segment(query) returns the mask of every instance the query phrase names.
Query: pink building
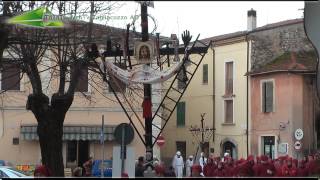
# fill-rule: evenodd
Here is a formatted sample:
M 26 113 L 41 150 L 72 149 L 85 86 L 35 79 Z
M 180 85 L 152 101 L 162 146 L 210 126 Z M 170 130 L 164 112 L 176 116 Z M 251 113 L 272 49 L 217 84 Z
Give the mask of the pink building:
M 290 156 L 301 158 L 305 155 L 314 151 L 317 147 L 317 132 L 319 128 L 316 122 L 319 118 L 319 105 L 316 93 L 316 82 L 315 78 L 316 62 L 316 54 L 312 51 L 309 52 L 303 51 L 297 52 L 286 52 L 276 58 L 272 61 L 248 73 L 250 77 L 251 111 L 251 129 L 250 133 L 251 141 L 251 154 L 256 155 L 267 155 L 273 158 L 288 154 Z M 294 145 L 296 141 L 294 134 L 297 128 L 303 129 L 304 136 L 301 141 L 302 147 L 300 151 L 295 150 Z

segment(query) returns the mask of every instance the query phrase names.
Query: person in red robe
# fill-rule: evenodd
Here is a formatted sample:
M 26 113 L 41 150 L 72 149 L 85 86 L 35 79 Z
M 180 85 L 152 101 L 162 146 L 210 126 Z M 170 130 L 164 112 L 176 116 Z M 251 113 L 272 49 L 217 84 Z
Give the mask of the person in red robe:
M 318 151 L 314 156 L 314 160 L 312 160 L 306 164 L 308 164 L 307 168 L 306 166 L 308 172 L 308 176 L 317 177 L 319 177 L 320 175 L 320 154 Z
M 227 157 L 226 159 L 226 163 L 224 167 L 226 175 L 226 177 L 232 177 L 234 176 L 234 172 L 235 168 L 233 159 L 231 157 Z
M 259 172 L 258 172 L 260 168 L 261 164 L 260 158 L 258 155 L 256 158 L 256 162 L 253 166 L 252 168 L 254 173 L 254 176 L 257 177 Z
M 261 157 L 261 164 L 259 168 L 258 169 L 258 176 L 261 177 L 271 177 L 275 175 L 275 170 L 274 165 L 268 162 L 268 156 L 264 155 L 262 156 Z
M 207 163 L 207 165 L 206 163 L 203 169 L 203 173 L 205 177 L 211 177 L 213 176 L 213 172 L 216 168 L 216 166 L 213 159 L 212 158 L 208 158 Z
M 223 162 L 219 161 L 218 164 L 217 169 L 214 171 L 213 176 L 214 177 L 226 177 L 226 172 L 225 171 Z
M 298 163 L 297 174 L 297 176 L 300 177 L 304 177 L 308 176 L 308 172 L 306 168 L 305 167 L 305 162 L 306 161 L 302 160 Z

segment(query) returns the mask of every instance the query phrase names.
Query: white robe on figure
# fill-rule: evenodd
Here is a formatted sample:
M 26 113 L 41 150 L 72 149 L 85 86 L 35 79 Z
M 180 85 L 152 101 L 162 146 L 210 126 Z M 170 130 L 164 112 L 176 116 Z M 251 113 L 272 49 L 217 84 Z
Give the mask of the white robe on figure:
M 192 160 L 188 159 L 186 161 L 186 175 L 187 177 L 191 177 L 191 169 L 193 165 L 193 158 Z
M 182 156 L 178 157 L 176 154 L 173 159 L 172 165 L 175 170 L 176 177 L 183 177 L 183 173 L 184 163 L 183 158 Z
M 199 163 L 202 168 L 202 173 L 203 171 L 204 166 L 207 162 L 207 158 L 206 157 L 202 158 L 204 157 L 200 157 L 199 159 Z M 204 162 L 203 160 L 204 159 Z

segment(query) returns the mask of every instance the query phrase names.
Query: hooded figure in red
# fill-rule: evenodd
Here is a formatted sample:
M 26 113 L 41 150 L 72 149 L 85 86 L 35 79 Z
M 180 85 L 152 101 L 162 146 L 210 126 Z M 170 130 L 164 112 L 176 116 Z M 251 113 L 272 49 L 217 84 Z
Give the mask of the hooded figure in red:
M 308 176 L 318 176 L 316 177 L 320 176 L 320 154 L 319 152 L 315 154 L 314 160 L 312 160 L 309 162 L 308 163 L 307 169 L 308 171 Z
M 253 168 L 254 162 L 254 158 L 251 154 L 250 156 L 248 156 L 247 160 L 240 159 L 238 162 L 239 163 L 236 168 L 235 173 L 236 176 L 239 177 L 250 177 L 254 176 Z
M 219 161 L 218 164 L 217 169 L 214 171 L 213 176 L 216 177 L 226 177 L 226 173 L 224 167 L 223 162 Z
M 261 157 L 261 165 L 258 169 L 258 176 L 263 177 L 270 177 L 274 176 L 275 172 L 275 168 L 274 165 L 269 163 L 268 160 L 268 156 L 264 155 L 262 156 Z
M 226 160 L 226 165 L 224 167 L 226 175 L 226 177 L 233 177 L 235 174 L 235 167 L 233 163 L 233 159 L 230 157 L 226 158 L 227 162 Z
M 303 160 L 299 162 L 297 170 L 297 176 L 300 177 L 304 177 L 308 176 L 308 172 L 306 168 L 305 167 L 305 163 Z
M 254 176 L 257 177 L 259 173 L 259 168 L 260 170 L 261 164 L 260 158 L 258 155 L 256 158 L 256 162 L 253 166 L 252 168 L 254 173 Z
M 284 164 L 283 163 L 282 170 L 282 176 L 289 177 L 293 177 L 297 176 L 297 171 L 296 167 L 294 167 L 292 158 L 288 158 Z
M 215 164 L 213 159 L 212 158 L 208 158 L 207 165 L 206 163 L 203 169 L 203 173 L 205 177 L 211 177 L 213 176 L 213 172 L 217 167 Z

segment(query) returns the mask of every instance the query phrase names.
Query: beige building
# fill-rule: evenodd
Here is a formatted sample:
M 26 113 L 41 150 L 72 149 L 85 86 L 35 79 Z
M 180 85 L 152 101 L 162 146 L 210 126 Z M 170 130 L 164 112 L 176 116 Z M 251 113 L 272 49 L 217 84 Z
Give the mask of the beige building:
M 167 124 L 162 134 L 165 139 L 165 143 L 161 150 L 161 154 L 162 160 L 171 165 L 173 158 L 177 151 L 181 151 L 184 159 L 190 155 L 195 155 L 199 146 L 199 142 L 201 141 L 201 134 L 193 135 L 190 131 L 190 127 L 193 126 L 201 127 L 201 114 L 206 113 L 204 117 L 204 126 L 212 129 L 214 125 L 214 113 L 213 79 L 212 73 L 213 71 L 213 63 L 212 59 L 213 55 L 213 51 L 209 48 L 207 53 L 204 57 L 196 72 L 177 106 Z M 206 141 L 205 146 L 205 151 L 207 155 L 213 146 L 213 136 L 203 139 Z M 190 57 L 192 61 L 198 63 L 201 58 L 200 55 L 193 54 Z M 187 71 L 194 72 L 196 66 L 190 63 L 187 66 Z M 174 87 L 179 90 L 183 89 L 183 84 L 174 84 Z M 180 95 L 174 91 L 176 90 L 171 90 L 172 97 Z M 163 85 L 167 89 L 172 79 Z M 168 107 L 174 103 L 167 101 Z M 201 150 L 198 150 L 198 155 L 200 154 Z
M 105 127 L 105 144 L 104 159 L 112 159 L 113 146 L 117 144 L 114 139 L 113 134 L 116 126 L 122 123 L 130 123 L 130 122 L 108 86 L 97 75 L 86 69 L 78 85 L 77 91 L 72 105 L 66 115 L 64 123 L 63 148 L 64 167 L 71 168 L 80 165 L 84 162 L 91 156 L 95 159 L 102 159 L 102 146 L 100 143 L 100 134 L 102 119 L 102 115 L 104 115 Z M 19 75 L 20 70 L 15 68 L 7 69 L 3 68 L 0 74 L 1 84 L 1 92 L 0 97 L 1 101 L 0 108 L 1 112 L 0 121 L 0 159 L 9 161 L 16 165 L 35 165 L 40 163 L 41 159 L 41 153 L 36 130 L 37 128 L 37 122 L 32 112 L 26 110 L 27 97 L 32 91 L 31 85 L 26 75 L 20 80 Z M 41 73 L 43 90 L 49 98 L 54 93 L 58 86 L 58 79 L 54 78 L 50 79 L 51 75 L 56 73 L 52 70 Z M 134 148 L 136 159 L 140 156 L 145 156 L 145 147 L 135 131 L 133 143 L 127 145 Z M 126 91 L 129 101 L 135 100 L 134 109 L 144 125 L 144 121 L 142 114 L 141 102 L 136 101 L 130 92 Z M 144 129 L 132 111 L 128 110 L 129 114 L 141 135 L 144 139 Z M 96 25 L 96 30 L 101 32 L 95 34 L 106 34 L 111 31 L 100 25 Z M 159 147 L 154 147 L 154 156 L 160 156 Z M 43 70 L 46 65 L 51 65 L 50 60 L 45 60 L 44 65 L 38 68 Z M 155 93 L 154 103 L 158 102 L 157 97 L 160 93 Z M 7 51 L 3 58 L 10 58 Z M 120 37 L 114 37 L 115 42 Z M 98 46 L 103 49 L 104 45 Z M 48 53 L 48 57 L 53 55 Z M 119 32 L 119 36 L 123 35 Z M 121 97 L 120 93 L 117 94 Z
M 215 129 L 216 127 L 215 136 L 215 154 L 222 156 L 225 152 L 229 152 L 233 158 L 238 159 L 247 156 L 247 136 L 246 132 L 247 128 L 247 107 L 247 77 L 243 75 L 247 72 L 247 60 L 248 56 L 247 52 L 248 44 L 247 44 L 244 31 L 239 33 L 228 35 L 224 37 L 217 37 L 214 45 L 215 57 L 215 69 L 214 73 L 215 79 Z
M 176 109 L 174 115 L 168 123 L 169 124 L 164 133 L 166 137 L 166 148 L 161 152 L 162 156 L 168 157 L 168 160 L 171 160 L 175 152 L 182 149 L 186 155 L 194 155 L 197 149 L 199 139 L 201 139 L 201 133 L 198 134 L 198 141 L 194 138 L 189 130 L 191 125 L 201 126 L 200 120 L 201 120 L 200 114 L 207 113 L 204 120 L 205 126 L 215 129 L 214 136 L 210 138 L 206 144 L 205 152 L 207 156 L 210 152 L 217 156 L 222 156 L 224 152 L 228 152 L 236 159 L 243 157 L 246 158 L 249 149 L 247 127 L 250 127 L 249 106 L 250 101 L 248 95 L 249 79 L 245 75 L 250 65 L 250 48 L 251 42 L 247 40 L 247 34 L 256 27 L 256 14 L 253 9 L 248 12 L 248 31 L 243 31 L 207 38 L 201 41 L 206 42 L 213 41 L 213 44 L 206 55 L 195 76 L 181 100 L 182 107 L 184 114 L 185 123 L 179 127 L 179 116 Z M 208 83 L 204 83 L 204 73 L 208 73 Z M 209 70 L 204 70 L 206 65 Z M 177 109 L 180 109 L 178 104 Z

